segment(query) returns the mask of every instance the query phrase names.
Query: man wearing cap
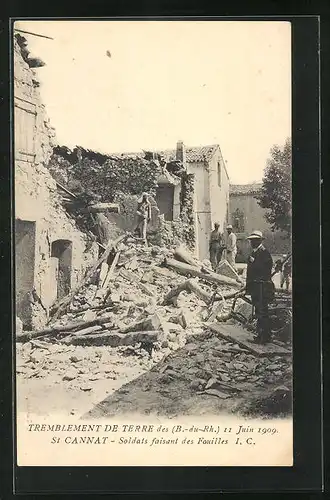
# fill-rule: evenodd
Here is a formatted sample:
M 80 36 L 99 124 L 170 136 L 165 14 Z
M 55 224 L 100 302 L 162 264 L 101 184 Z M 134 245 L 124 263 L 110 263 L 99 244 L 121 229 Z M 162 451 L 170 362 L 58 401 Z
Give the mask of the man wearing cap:
M 273 261 L 270 252 L 263 246 L 263 236 L 261 231 L 255 230 L 248 237 L 252 250 L 251 254 L 248 260 L 247 268 L 246 289 L 246 293 L 251 296 L 252 303 L 255 309 L 255 313 L 257 320 L 257 335 L 254 342 L 265 344 L 271 340 L 271 332 L 268 308 L 269 303 L 274 299 L 274 285 L 271 279 Z
M 226 250 L 226 259 L 231 266 L 235 269 L 235 261 L 237 252 L 237 248 L 236 241 L 237 241 L 235 233 L 234 234 L 232 225 L 227 225 L 227 231 L 228 237 L 227 235 Z
M 147 224 L 150 222 L 151 218 L 151 205 L 148 199 L 148 195 L 144 192 L 141 200 L 138 205 L 137 213 L 138 217 L 138 224 L 137 229 L 139 229 L 140 233 L 140 237 L 144 240 L 145 244 L 147 241 L 146 237 L 147 229 Z
M 209 250 L 210 256 L 210 260 L 213 270 L 215 270 L 216 269 L 221 257 L 221 252 L 223 248 L 222 235 L 219 230 L 220 224 L 216 221 L 214 225 L 214 229 L 211 233 L 210 238 Z

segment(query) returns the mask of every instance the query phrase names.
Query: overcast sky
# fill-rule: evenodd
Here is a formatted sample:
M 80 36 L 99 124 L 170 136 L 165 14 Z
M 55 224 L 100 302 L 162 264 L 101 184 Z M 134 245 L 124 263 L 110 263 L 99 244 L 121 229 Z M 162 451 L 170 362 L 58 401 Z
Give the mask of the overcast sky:
M 286 138 L 291 135 L 291 32 L 289 23 L 269 21 L 248 22 L 244 21 L 103 21 L 21 21 L 14 23 L 16 28 L 51 36 L 54 41 L 26 35 L 31 53 L 43 59 L 47 65 L 37 70 L 41 85 L 41 95 L 52 123 L 56 130 L 58 143 L 72 147 L 78 145 L 104 152 L 135 151 L 174 148 L 178 140 L 183 140 L 187 147 L 219 143 L 232 183 L 246 183 L 261 180 L 266 160 L 273 143 L 283 145 Z

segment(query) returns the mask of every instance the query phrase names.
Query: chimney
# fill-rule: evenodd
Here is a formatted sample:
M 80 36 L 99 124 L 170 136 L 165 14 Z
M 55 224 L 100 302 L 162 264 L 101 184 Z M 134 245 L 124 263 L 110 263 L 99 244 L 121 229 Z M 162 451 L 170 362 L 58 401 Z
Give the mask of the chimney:
M 181 161 L 184 166 L 186 162 L 186 153 L 185 146 L 182 140 L 177 142 L 176 151 L 176 159 L 177 161 Z

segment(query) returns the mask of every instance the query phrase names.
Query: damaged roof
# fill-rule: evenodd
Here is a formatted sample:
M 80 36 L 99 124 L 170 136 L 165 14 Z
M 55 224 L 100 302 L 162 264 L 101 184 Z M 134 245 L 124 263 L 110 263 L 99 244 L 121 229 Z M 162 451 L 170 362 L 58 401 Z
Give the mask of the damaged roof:
M 190 163 L 194 162 L 198 162 L 209 161 L 213 156 L 217 149 L 219 149 L 219 145 L 215 144 L 215 145 L 206 146 L 190 147 L 186 147 L 186 161 Z M 156 152 L 163 156 L 168 161 L 172 161 L 176 159 L 176 149 L 168 150 L 158 151 Z
M 251 184 L 233 185 L 232 183 L 230 186 L 230 194 L 233 195 L 242 195 L 257 194 L 260 190 L 262 186 L 262 183 L 253 183 Z
M 215 145 L 192 147 L 186 147 L 186 161 L 190 163 L 196 162 L 200 162 L 209 161 L 215 153 L 219 149 L 219 145 L 215 144 Z M 114 160 L 118 159 L 131 158 L 131 159 L 138 158 L 145 158 L 145 153 L 149 150 L 143 150 L 139 152 L 132 152 L 108 153 L 96 151 L 88 150 L 84 150 L 85 153 L 90 154 L 98 154 L 102 155 L 107 159 L 112 159 Z M 176 160 L 176 149 L 167 149 L 165 150 L 159 150 L 153 151 L 156 153 L 164 157 L 164 159 L 168 162 Z M 61 149 L 66 149 L 70 152 L 72 151 L 68 148 L 62 145 Z
M 186 161 L 190 163 L 194 162 L 198 162 L 209 161 L 220 146 L 216 144 L 214 145 L 206 146 L 190 147 L 186 147 Z M 107 154 L 108 158 L 114 159 L 131 158 L 137 158 L 144 157 L 144 153 L 148 150 L 144 150 L 146 151 L 136 152 L 110 153 Z M 159 150 L 153 151 L 162 156 L 168 162 L 176 160 L 176 149 L 168 149 L 164 150 Z

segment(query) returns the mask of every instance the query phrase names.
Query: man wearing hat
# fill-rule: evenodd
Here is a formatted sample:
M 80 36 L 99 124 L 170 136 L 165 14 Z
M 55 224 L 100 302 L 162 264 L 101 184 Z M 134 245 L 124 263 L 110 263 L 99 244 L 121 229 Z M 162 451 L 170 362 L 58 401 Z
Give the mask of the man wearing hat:
M 269 303 L 274 299 L 274 285 L 271 279 L 273 261 L 270 252 L 263 246 L 263 236 L 261 231 L 255 229 L 248 237 L 252 250 L 251 254 L 248 260 L 247 268 L 246 289 L 246 293 L 251 296 L 252 303 L 254 307 L 257 320 L 257 336 L 255 342 L 264 344 L 270 341 L 271 337 L 271 332 L 268 308 Z
M 235 262 L 237 251 L 237 241 L 235 233 L 233 232 L 233 228 L 231 224 L 227 225 L 227 231 L 226 252 L 226 259 L 231 266 L 235 269 Z

